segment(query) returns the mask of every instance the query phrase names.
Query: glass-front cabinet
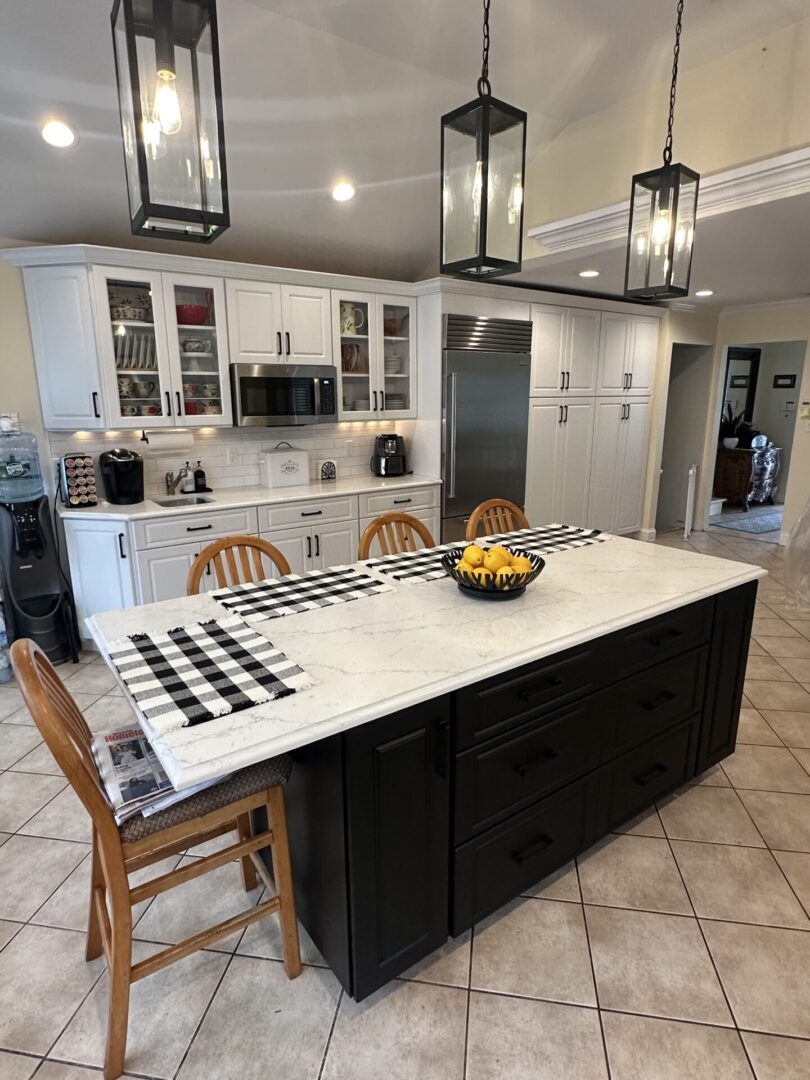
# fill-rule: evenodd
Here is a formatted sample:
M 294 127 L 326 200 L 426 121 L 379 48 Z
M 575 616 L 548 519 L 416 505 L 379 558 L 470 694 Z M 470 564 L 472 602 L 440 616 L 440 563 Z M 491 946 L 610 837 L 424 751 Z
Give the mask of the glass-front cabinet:
M 415 326 L 415 305 L 412 299 L 369 294 L 333 291 L 332 300 L 336 366 L 339 374 L 341 420 L 395 419 L 415 417 L 415 355 L 413 349 Z
M 230 424 L 231 414 L 227 338 L 225 326 L 225 293 L 223 281 L 190 275 L 184 276 L 164 274 L 163 278 L 168 344 L 172 368 L 175 418 L 179 426 L 199 426 L 220 424 L 224 417 Z

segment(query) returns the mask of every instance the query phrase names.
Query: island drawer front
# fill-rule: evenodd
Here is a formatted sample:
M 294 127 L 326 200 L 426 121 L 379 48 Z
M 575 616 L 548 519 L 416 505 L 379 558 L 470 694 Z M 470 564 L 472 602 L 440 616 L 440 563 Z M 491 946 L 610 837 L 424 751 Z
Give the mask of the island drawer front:
M 660 797 L 689 779 L 694 773 L 694 764 L 699 723 L 699 717 L 693 717 L 687 722 L 633 749 L 599 771 L 602 789 L 600 796 L 602 832 L 606 832 L 651 806 Z
M 311 525 L 352 520 L 356 520 L 358 516 L 357 496 L 336 497 L 303 501 L 269 506 L 265 505 L 258 507 L 259 530 L 263 532 L 270 529 L 295 525 Z
M 533 717 L 565 703 L 566 699 L 583 696 L 595 689 L 599 675 L 599 658 L 596 648 L 585 646 L 458 690 L 456 697 L 456 750 L 463 750 Z
M 708 648 L 704 646 L 649 669 L 608 689 L 603 696 L 605 713 L 614 719 L 614 754 L 618 754 L 665 731 L 702 709 L 706 680 Z
M 164 517 L 135 522 L 136 549 L 153 547 L 183 541 L 198 540 L 204 543 L 217 538 L 233 534 L 258 534 L 256 507 L 243 507 L 230 510 L 200 511 L 182 515 L 168 515 Z
M 460 843 L 492 826 L 501 818 L 520 809 L 540 796 L 596 768 L 605 754 L 599 722 L 600 697 L 592 695 L 585 700 L 557 711 L 548 718 L 485 745 L 472 748 L 456 756 L 454 829 L 455 843 Z
M 598 773 L 594 773 L 549 796 L 478 837 L 457 848 L 454 855 L 453 894 L 451 913 L 451 935 L 456 936 L 501 905 L 536 883 L 590 845 L 597 836 Z
M 392 490 L 376 493 L 359 495 L 359 517 L 368 517 L 390 512 L 411 512 L 415 510 L 439 506 L 439 489 L 437 485 L 418 488 L 411 488 L 398 491 Z
M 711 636 L 714 607 L 714 599 L 707 599 L 672 611 L 645 622 L 616 632 L 606 639 L 608 646 L 608 664 L 612 679 L 618 679 L 708 642 Z

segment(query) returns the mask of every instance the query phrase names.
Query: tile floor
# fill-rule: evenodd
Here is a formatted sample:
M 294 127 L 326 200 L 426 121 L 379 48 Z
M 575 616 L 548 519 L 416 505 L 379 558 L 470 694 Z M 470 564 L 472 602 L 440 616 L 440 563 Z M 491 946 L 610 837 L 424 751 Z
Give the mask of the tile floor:
M 545 881 L 360 1005 L 343 993 L 305 933 L 302 937 L 305 973 L 291 984 L 283 975 L 275 920 L 265 921 L 133 987 L 127 1076 L 186 1080 L 250 1080 L 271 1075 L 293 1080 L 704 1080 L 806 1080 L 810 1075 L 810 608 L 802 609 L 783 584 L 784 550 L 722 529 L 683 540 L 669 533 L 658 542 L 767 566 L 772 575 L 761 583 L 737 753 Z M 103 963 L 83 961 L 88 871 L 88 822 L 31 724 L 14 687 L 0 689 L 0 1080 L 93 1080 L 101 1064 L 107 989 Z M 245 902 L 236 867 L 230 866 L 141 906 L 135 931 L 140 956 L 197 928 L 195 913 L 224 918 Z M 127 714 L 101 662 L 87 656 L 68 679 L 92 726 L 105 728 Z

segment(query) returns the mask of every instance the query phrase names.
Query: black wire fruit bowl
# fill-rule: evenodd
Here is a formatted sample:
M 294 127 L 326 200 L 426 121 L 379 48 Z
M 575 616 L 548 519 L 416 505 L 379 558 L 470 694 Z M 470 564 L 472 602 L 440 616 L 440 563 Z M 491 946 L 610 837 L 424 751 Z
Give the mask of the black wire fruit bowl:
M 513 599 L 523 594 L 527 586 L 537 578 L 545 566 L 545 560 L 532 552 L 508 548 L 509 554 L 526 558 L 532 565 L 532 571 L 499 576 L 491 573 L 480 575 L 457 569 L 457 564 L 462 560 L 465 548 L 456 548 L 446 553 L 442 558 L 442 565 L 450 577 L 456 581 L 461 592 L 466 595 L 481 599 L 504 600 Z

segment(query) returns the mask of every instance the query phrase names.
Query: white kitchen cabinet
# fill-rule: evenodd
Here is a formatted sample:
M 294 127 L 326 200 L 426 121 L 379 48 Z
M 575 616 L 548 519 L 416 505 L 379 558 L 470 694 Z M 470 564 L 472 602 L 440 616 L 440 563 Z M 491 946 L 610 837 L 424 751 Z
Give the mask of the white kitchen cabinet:
M 85 518 L 65 520 L 63 524 L 78 621 L 82 636 L 89 637 L 85 624 L 87 618 L 100 612 L 130 607 L 135 601 L 134 563 L 125 524 L 114 521 L 99 520 L 89 515 Z
M 650 408 L 649 399 L 606 398 L 596 400 L 591 477 L 590 522 L 592 526 L 609 532 L 628 533 L 637 531 L 641 526 Z
M 532 353 L 531 396 L 554 397 L 561 395 L 592 396 L 596 393 L 596 377 L 600 335 L 601 313 L 597 311 L 544 305 L 532 305 L 533 332 L 532 337 Z
M 284 352 L 282 336 L 281 286 L 270 283 L 228 279 L 225 284 L 228 319 L 228 332 L 231 363 L 282 363 Z
M 281 285 L 281 306 L 284 341 L 284 362 L 294 364 L 330 364 L 332 360 L 332 343 L 330 290 L 324 288 Z
M 224 282 L 218 278 L 192 275 L 162 274 L 175 423 L 187 427 L 232 424 L 228 339 L 226 331 Z M 208 311 L 202 323 L 183 322 L 196 309 Z
M 139 591 L 139 602 L 144 604 L 187 596 L 187 579 L 190 568 L 201 551 L 202 545 L 198 542 L 149 549 L 137 552 L 137 560 Z M 204 578 L 201 584 L 201 592 L 215 587 L 213 580 L 209 585 Z
M 633 317 L 612 313 L 603 313 L 598 368 L 599 373 L 597 393 L 601 395 L 612 395 L 625 394 L 636 397 L 648 397 L 652 391 L 656 362 L 659 328 L 659 319 L 650 317 Z
M 340 396 L 339 416 L 342 420 L 397 419 L 416 417 L 416 320 L 415 303 L 411 298 L 332 290 L 332 309 L 335 365 L 338 369 Z
M 327 568 L 331 566 L 356 563 L 359 538 L 357 520 L 273 530 L 259 534 L 280 550 L 287 560 L 293 573 L 303 573 L 309 570 Z
M 589 485 L 592 452 L 594 399 L 573 399 L 552 401 L 535 399 L 530 402 L 525 511 L 532 526 L 555 522 L 577 525 L 587 525 L 589 508 Z
M 658 318 L 643 317 L 634 319 L 633 328 L 629 389 L 630 396 L 647 397 L 652 393 L 658 347 L 659 323 Z
M 48 430 L 99 430 L 108 427 L 94 337 L 90 282 L 87 269 L 83 266 L 28 267 L 24 271 L 24 282 L 44 426 Z

